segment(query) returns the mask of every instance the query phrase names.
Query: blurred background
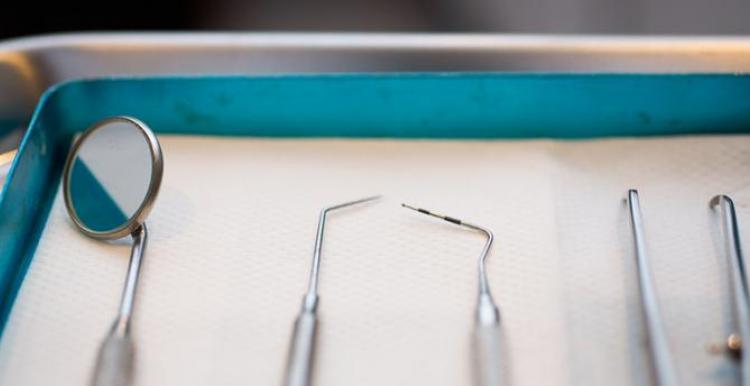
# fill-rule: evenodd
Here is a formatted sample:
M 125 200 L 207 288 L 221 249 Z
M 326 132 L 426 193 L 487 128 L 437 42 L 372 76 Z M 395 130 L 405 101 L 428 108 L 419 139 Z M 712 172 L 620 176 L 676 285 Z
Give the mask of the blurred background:
M 242 30 L 327 31 L 395 31 L 484 32 L 609 34 L 745 34 L 750 32 L 750 1 L 746 0 L 433 0 L 329 0 L 307 1 L 283 0 L 224 0 L 167 2 L 134 0 L 120 2 L 67 0 L 58 2 L 6 1 L 0 14 L 0 39 L 38 34 L 70 31 L 113 30 Z

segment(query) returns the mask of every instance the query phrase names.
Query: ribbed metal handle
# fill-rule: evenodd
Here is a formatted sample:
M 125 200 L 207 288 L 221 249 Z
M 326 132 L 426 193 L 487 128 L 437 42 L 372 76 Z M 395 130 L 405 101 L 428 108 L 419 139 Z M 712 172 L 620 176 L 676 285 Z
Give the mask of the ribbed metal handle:
M 91 384 L 93 386 L 128 386 L 132 385 L 134 357 L 134 347 L 129 335 L 123 335 L 117 334 L 114 329 L 107 337 L 102 344 L 100 348 Z
M 504 351 L 501 326 L 497 324 L 490 325 L 478 325 L 475 330 L 474 335 L 475 367 L 475 386 L 501 386 L 508 385 L 507 375 L 504 370 L 507 366 L 504 362 Z
M 307 311 L 303 311 L 299 316 L 295 322 L 288 359 L 287 368 L 284 384 L 286 386 L 309 386 L 312 373 L 313 360 L 317 326 L 317 319 L 315 313 Z

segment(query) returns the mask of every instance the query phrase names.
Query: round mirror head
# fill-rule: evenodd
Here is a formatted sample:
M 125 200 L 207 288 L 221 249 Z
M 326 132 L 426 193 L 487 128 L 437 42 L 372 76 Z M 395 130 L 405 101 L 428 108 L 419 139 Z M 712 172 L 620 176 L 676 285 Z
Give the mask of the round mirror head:
M 89 236 L 100 239 L 115 239 L 129 235 L 142 224 L 149 212 L 159 190 L 163 169 L 162 153 L 156 135 L 143 123 L 130 117 L 115 117 L 97 123 L 83 133 L 75 142 L 66 161 L 63 177 L 63 189 L 66 207 L 73 221 L 82 232 Z

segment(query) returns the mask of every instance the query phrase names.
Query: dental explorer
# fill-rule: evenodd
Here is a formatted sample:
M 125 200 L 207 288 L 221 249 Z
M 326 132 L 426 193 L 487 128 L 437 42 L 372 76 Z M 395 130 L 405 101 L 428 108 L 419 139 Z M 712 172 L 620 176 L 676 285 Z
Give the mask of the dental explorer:
M 379 199 L 382 196 L 373 196 L 340 204 L 325 208 L 320 212 L 316 235 L 312 265 L 309 278 L 308 288 L 303 300 L 302 307 L 294 325 L 284 381 L 284 386 L 307 386 L 311 385 L 313 363 L 315 347 L 315 340 L 317 329 L 318 282 L 322 245 L 327 216 L 329 212 L 339 209 Z

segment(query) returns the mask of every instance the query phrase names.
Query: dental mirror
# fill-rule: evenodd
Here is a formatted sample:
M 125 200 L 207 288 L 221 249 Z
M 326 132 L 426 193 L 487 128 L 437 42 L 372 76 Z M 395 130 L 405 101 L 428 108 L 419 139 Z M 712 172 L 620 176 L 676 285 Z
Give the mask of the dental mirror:
M 115 117 L 98 122 L 87 130 L 74 142 L 66 162 L 63 174 L 63 191 L 66 208 L 76 227 L 84 234 L 95 239 L 112 240 L 132 236 L 131 255 L 118 315 L 109 333 L 101 345 L 91 384 L 95 386 L 126 386 L 132 384 L 134 348 L 129 332 L 130 323 L 140 268 L 147 241 L 147 230 L 144 222 L 155 200 L 160 186 L 163 170 L 163 159 L 161 149 L 156 136 L 142 121 L 128 117 Z

